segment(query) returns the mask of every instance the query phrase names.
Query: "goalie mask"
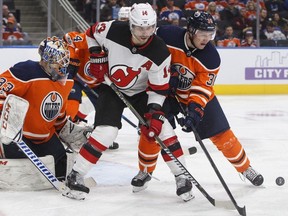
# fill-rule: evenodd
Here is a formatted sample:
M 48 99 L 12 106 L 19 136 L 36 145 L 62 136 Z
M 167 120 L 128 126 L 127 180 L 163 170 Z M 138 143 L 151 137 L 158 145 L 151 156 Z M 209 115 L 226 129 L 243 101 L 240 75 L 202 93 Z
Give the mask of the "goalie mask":
M 206 37 L 210 40 L 212 40 L 215 38 L 216 32 L 216 24 L 211 14 L 201 11 L 195 11 L 187 20 L 187 31 L 193 35 L 199 34 L 198 35 L 201 37 Z
M 142 3 L 136 4 L 136 3 L 132 5 L 129 16 L 129 23 L 131 32 L 133 37 L 137 39 L 138 41 L 142 42 L 146 42 L 150 36 L 154 34 L 156 27 L 156 23 L 157 17 L 156 13 L 150 4 L 146 3 Z
M 67 44 L 62 40 L 57 37 L 53 36 L 54 37 L 49 37 L 41 42 L 38 49 L 38 52 L 41 58 L 41 61 L 46 63 L 45 66 L 42 65 L 46 73 L 51 76 L 52 81 L 58 81 L 63 84 L 65 85 L 68 74 L 67 68 L 69 64 L 70 54 Z

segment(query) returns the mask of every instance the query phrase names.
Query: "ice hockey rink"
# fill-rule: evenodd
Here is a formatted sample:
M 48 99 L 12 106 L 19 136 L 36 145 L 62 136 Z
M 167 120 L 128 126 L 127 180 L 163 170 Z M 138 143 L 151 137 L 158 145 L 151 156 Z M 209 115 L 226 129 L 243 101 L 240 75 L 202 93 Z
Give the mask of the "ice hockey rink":
M 123 120 L 123 127 L 119 132 L 117 140 L 121 147 L 117 150 L 106 150 L 97 166 L 92 169 L 89 175 L 95 178 L 97 186 L 92 188 L 86 200 L 82 201 L 72 200 L 62 196 L 59 192 L 54 189 L 39 191 L 14 191 L 0 190 L 0 216 L 69 216 L 73 215 L 98 216 L 185 216 L 234 216 L 239 215 L 237 211 L 213 207 L 194 185 L 193 189 L 195 198 L 188 202 L 184 202 L 176 196 L 174 178 L 160 156 L 157 167 L 153 175 L 156 179 L 151 180 L 147 189 L 138 193 L 132 193 L 130 182 L 133 176 L 138 173 L 137 164 L 137 131 Z M 239 206 L 246 206 L 246 214 L 250 216 L 283 216 L 288 215 L 288 156 L 288 95 L 268 95 L 264 96 L 217 96 L 234 132 L 244 147 L 253 167 L 264 175 L 264 185 L 257 187 L 253 186 L 248 182 L 242 181 L 240 177 L 236 171 L 213 145 L 209 140 L 204 140 L 206 147 Z M 208 194 L 216 200 L 229 201 L 229 198 L 204 153 L 192 134 L 183 132 L 177 127 L 176 132 L 186 153 L 189 147 L 196 146 L 199 151 L 195 154 L 186 156 L 187 168 Z M 276 186 L 275 179 L 281 175 L 287 182 L 282 186 Z M 137 123 L 136 119 L 128 109 L 123 114 L 135 123 Z

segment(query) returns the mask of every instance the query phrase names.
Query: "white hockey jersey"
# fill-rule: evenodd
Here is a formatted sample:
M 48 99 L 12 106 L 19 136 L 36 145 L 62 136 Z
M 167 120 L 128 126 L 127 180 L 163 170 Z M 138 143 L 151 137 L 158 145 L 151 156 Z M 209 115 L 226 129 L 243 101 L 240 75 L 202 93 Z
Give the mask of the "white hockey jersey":
M 88 47 L 101 46 L 108 52 L 109 72 L 109 77 L 114 84 L 120 89 L 120 91 L 129 96 L 137 94 L 146 90 L 149 96 L 149 103 L 157 103 L 162 105 L 168 90 L 169 86 L 170 73 L 169 69 L 171 58 L 170 54 L 166 45 L 162 39 L 155 35 L 150 38 L 147 43 L 142 46 L 135 46 L 132 41 L 132 36 L 128 22 L 114 21 L 96 23 L 86 31 Z

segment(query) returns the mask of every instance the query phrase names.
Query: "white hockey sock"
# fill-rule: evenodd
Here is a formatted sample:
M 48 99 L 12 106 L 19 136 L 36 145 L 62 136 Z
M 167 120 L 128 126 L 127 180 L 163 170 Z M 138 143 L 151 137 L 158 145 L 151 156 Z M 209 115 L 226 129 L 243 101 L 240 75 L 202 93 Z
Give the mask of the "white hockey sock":
M 177 176 L 183 173 L 183 172 L 176 163 L 172 160 L 171 161 L 167 161 L 166 163 L 170 169 L 174 176 Z M 184 155 L 181 156 L 177 158 L 185 168 L 186 166 Z
M 75 165 L 74 163 L 73 170 L 77 171 L 80 175 L 85 176 L 90 170 L 94 164 L 85 159 L 81 154 L 78 154 L 76 158 Z

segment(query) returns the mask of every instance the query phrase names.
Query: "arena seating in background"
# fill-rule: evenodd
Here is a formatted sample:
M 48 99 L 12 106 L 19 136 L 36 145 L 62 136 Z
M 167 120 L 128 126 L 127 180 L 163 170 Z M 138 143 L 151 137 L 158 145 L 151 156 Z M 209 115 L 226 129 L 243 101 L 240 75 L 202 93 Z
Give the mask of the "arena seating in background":
M 288 47 L 288 40 L 276 40 L 278 41 L 272 40 L 260 40 L 260 47 Z

